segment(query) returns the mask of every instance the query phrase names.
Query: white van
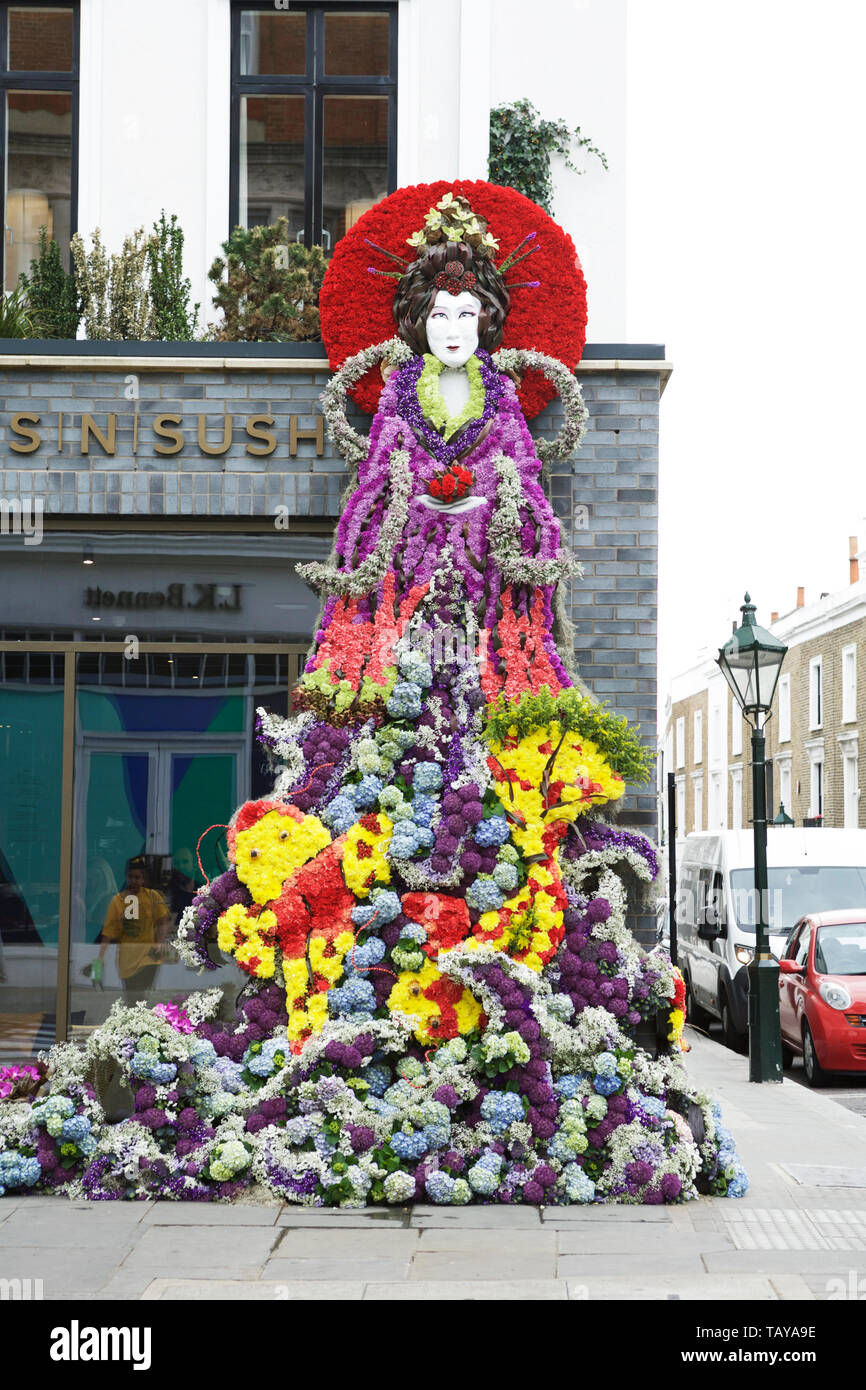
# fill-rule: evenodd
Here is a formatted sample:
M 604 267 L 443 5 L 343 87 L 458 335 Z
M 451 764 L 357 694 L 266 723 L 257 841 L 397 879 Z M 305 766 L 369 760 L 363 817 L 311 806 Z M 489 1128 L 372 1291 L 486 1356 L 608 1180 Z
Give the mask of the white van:
M 679 964 L 686 981 L 688 1018 L 700 1027 L 713 1018 L 720 1019 L 727 1046 L 740 1049 L 745 1045 L 748 1026 L 748 980 L 746 967 L 754 954 L 757 916 L 754 886 L 753 831 L 749 830 L 693 833 L 678 843 L 677 914 Z M 866 830 L 770 827 L 767 834 L 768 894 L 765 918 L 770 928 L 770 951 L 780 957 L 790 930 L 805 913 L 849 908 L 866 909 Z

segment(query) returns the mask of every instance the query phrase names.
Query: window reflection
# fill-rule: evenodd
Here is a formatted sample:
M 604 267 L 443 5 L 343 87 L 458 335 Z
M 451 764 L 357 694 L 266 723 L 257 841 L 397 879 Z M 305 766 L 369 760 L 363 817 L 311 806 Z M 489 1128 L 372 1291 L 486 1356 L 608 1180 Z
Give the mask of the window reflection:
M 8 65 L 11 70 L 32 72 L 40 71 L 69 72 L 73 71 L 74 43 L 74 17 L 72 9 L 40 7 L 10 8 L 8 12 Z
M 40 228 L 45 226 L 48 237 L 58 241 L 65 266 L 69 268 L 72 142 L 72 98 L 70 93 L 10 91 L 6 94 L 7 145 L 6 154 L 6 290 L 14 290 L 21 272 L 29 272 L 31 262 L 38 255 Z
M 370 208 L 388 194 L 388 98 L 373 96 L 327 96 L 324 101 L 323 219 L 328 238 L 325 244 L 331 246 Z
M 304 228 L 304 169 L 305 97 L 299 96 L 245 96 L 241 99 L 240 118 L 240 221 L 247 227 L 272 225 L 281 217 L 287 217 L 289 224 L 289 236 L 294 239 L 302 239 Z
M 389 37 L 390 23 L 388 15 L 383 13 L 362 13 L 330 12 L 325 14 L 325 73 L 330 76 L 387 76 L 389 72 Z

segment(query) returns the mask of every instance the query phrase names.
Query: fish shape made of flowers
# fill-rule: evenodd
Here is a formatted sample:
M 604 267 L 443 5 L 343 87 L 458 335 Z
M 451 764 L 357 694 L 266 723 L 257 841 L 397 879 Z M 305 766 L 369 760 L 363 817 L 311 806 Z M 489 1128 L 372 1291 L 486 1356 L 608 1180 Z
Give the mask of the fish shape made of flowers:
M 251 894 L 254 903 L 264 905 L 279 897 L 284 884 L 293 872 L 331 844 L 332 835 L 318 818 L 303 812 L 289 803 L 269 800 L 244 803 L 229 828 L 227 836 L 230 857 L 238 877 Z
M 511 822 L 513 839 L 526 856 L 545 853 L 542 837 L 546 828 L 557 822 L 571 822 L 587 807 L 618 799 L 624 793 L 625 783 L 591 741 L 574 733 L 564 733 L 555 722 L 522 738 L 510 735 L 501 743 L 492 739 L 487 763 L 493 777 L 496 792 Z
M 486 1017 L 480 1003 L 464 985 L 441 971 L 431 961 L 427 961 L 419 971 L 401 971 L 387 1001 L 388 1010 L 399 1012 L 415 1019 L 414 1037 L 420 1042 L 427 1043 L 450 1039 L 486 1025 Z

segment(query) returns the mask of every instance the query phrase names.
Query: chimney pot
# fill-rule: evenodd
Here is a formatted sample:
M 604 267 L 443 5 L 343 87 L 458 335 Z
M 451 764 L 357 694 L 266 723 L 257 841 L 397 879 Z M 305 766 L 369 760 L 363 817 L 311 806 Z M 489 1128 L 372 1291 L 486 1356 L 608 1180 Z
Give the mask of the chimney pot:
M 798 586 L 797 593 L 797 603 L 796 605 L 798 609 L 805 606 L 805 591 L 804 586 Z
M 771 614 L 771 625 L 775 623 L 778 619 L 779 615 L 777 611 L 773 611 Z
M 855 584 L 859 582 L 860 574 L 858 557 L 858 539 L 855 535 L 849 538 L 849 584 Z

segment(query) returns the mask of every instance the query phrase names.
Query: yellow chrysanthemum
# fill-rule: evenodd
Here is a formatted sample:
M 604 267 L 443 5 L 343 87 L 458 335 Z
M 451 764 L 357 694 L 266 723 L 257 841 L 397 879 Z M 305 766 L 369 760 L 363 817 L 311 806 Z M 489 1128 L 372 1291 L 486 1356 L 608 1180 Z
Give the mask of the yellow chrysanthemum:
M 243 968 L 261 978 L 272 978 L 275 967 L 275 954 L 270 933 L 276 926 L 276 917 L 272 911 L 265 910 L 257 916 L 250 915 L 248 908 L 241 904 L 232 904 L 219 918 L 217 926 L 217 944 L 222 951 L 231 953 Z
M 482 1013 L 482 1007 L 469 990 L 447 977 L 428 960 L 420 971 L 409 971 L 400 973 L 386 1003 L 390 1010 L 403 1013 L 416 1019 L 415 1037 L 421 1042 L 443 1041 L 460 1033 L 468 1033 L 478 1026 Z
M 348 888 L 359 898 L 367 897 L 374 882 L 390 883 L 390 866 L 385 854 L 391 839 L 393 823 L 386 815 L 380 813 L 365 816 L 348 830 L 345 839 L 342 866 L 343 875 Z
M 573 733 L 563 736 L 559 723 L 554 723 L 517 741 L 516 732 L 503 743 L 491 742 L 492 755 L 504 776 L 493 775 L 496 792 L 504 807 L 521 817 L 525 825 L 512 831 L 515 841 L 526 855 L 542 853 L 541 831 L 556 821 L 572 821 L 585 808 L 617 799 L 624 794 L 625 784 L 592 742 Z
M 267 813 L 254 825 L 238 833 L 235 848 L 235 866 L 238 878 L 248 889 L 255 902 L 263 904 L 278 897 L 285 881 L 292 873 L 331 843 L 331 834 L 317 817 L 304 814 L 300 820 L 275 810 Z

